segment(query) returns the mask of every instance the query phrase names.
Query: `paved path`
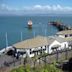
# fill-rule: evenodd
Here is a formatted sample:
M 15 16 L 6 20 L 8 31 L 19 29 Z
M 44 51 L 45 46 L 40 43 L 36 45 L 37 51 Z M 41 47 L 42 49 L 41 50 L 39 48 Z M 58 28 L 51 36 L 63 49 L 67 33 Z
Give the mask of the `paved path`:
M 1 55 L 3 56 L 0 56 L 0 72 L 6 72 L 6 70 L 11 68 L 12 69 L 16 67 L 20 67 L 18 66 L 23 65 L 23 63 L 24 59 L 17 59 L 14 57 L 6 55 Z M 54 54 L 48 55 L 46 58 L 46 62 L 49 63 L 54 62 L 56 59 L 57 54 L 55 52 Z M 58 60 L 59 61 L 64 61 L 66 58 L 66 52 L 64 51 L 60 52 L 59 51 Z M 72 56 L 72 49 L 70 50 L 68 50 L 67 53 L 67 59 L 71 58 Z M 34 65 L 33 60 L 31 60 L 29 59 L 28 63 L 32 64 L 30 65 L 33 66 Z M 45 60 L 43 59 L 45 58 L 41 58 L 40 61 L 42 64 L 43 64 Z M 40 62 L 38 61 L 35 63 L 38 64 Z M 1 71 L 2 67 L 3 69 L 3 71 Z M 30 61 L 31 62 L 29 62 L 29 61 Z
M 20 59 L 17 59 L 15 57 L 9 56 L 8 55 L 2 55 L 2 56 L 0 56 L 0 70 L 3 69 L 3 72 L 4 72 L 5 69 L 5 72 L 6 72 L 6 68 L 8 69 L 8 68 L 14 68 L 14 67 L 17 67 L 22 64 L 21 62 L 23 62 L 23 61 L 21 61 Z M 1 72 L 1 71 L 0 72 Z

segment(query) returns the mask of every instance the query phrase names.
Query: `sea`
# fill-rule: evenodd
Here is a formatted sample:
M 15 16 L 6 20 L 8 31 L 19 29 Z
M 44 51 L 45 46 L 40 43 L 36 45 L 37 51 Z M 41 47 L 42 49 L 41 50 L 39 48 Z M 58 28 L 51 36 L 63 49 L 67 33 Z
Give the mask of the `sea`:
M 57 21 L 68 26 L 72 26 L 72 16 L 45 16 L 47 15 L 43 16 L 45 15 L 41 16 L 37 15 L 38 16 L 0 16 L 0 49 L 2 49 L 6 47 L 6 38 L 8 41 L 8 46 L 11 46 L 16 43 L 22 41 L 20 40 L 24 40 L 32 38 L 39 35 L 45 36 L 49 36 L 54 35 L 58 32 L 57 28 L 56 28 L 49 24 L 49 22 L 53 21 Z M 31 19 L 33 23 L 32 28 L 33 29 L 29 29 L 27 23 L 28 25 L 28 21 Z

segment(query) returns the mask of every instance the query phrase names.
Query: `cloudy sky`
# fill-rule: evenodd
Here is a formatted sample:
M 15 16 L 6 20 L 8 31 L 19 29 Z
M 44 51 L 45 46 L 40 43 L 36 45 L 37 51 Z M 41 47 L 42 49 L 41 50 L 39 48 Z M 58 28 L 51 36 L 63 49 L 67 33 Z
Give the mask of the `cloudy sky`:
M 53 13 L 54 14 L 72 14 L 72 0 L 0 0 L 0 14 L 15 14 L 19 15 L 28 14 L 49 14 Z

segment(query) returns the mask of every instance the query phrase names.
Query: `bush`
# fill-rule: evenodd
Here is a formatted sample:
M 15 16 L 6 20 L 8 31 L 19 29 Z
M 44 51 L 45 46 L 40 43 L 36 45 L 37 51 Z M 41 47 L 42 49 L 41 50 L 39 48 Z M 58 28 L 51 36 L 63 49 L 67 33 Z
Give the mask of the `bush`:
M 35 67 L 31 68 L 30 69 L 30 65 L 26 65 L 25 69 L 24 67 L 20 67 L 11 71 L 12 72 L 63 72 L 61 70 L 55 67 L 55 63 L 53 64 L 47 64 L 43 66 L 37 66 L 34 68 Z
M 20 68 L 14 69 L 10 72 L 24 72 L 24 68 L 22 67 L 18 67 Z

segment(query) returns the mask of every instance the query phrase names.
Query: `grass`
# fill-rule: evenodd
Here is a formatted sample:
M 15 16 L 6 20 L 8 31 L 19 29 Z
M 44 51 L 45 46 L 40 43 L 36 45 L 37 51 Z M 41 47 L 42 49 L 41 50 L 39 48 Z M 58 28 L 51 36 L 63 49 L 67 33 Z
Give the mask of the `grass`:
M 62 72 L 60 69 L 56 68 L 55 63 L 51 64 L 46 64 L 42 66 L 42 65 L 34 67 L 31 68 L 30 65 L 26 65 L 25 69 L 24 66 L 22 66 L 18 68 L 12 70 L 11 72 Z

